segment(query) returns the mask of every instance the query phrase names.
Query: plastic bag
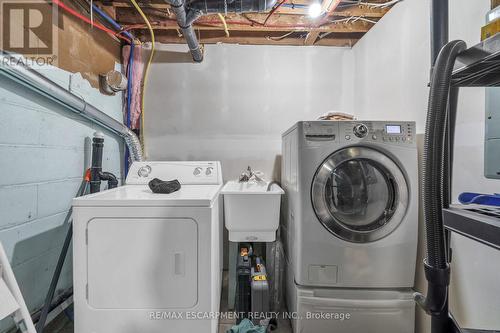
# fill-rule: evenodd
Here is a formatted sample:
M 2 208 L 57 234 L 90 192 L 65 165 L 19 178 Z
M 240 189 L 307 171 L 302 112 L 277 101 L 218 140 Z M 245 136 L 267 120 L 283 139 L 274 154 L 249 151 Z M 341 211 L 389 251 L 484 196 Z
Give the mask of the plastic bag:
M 270 308 L 272 312 L 279 312 L 285 308 L 284 295 L 284 287 L 285 271 L 284 262 L 285 264 L 284 248 L 281 240 L 280 231 L 278 229 L 276 241 L 270 244 L 267 255 L 268 274 L 270 285 Z

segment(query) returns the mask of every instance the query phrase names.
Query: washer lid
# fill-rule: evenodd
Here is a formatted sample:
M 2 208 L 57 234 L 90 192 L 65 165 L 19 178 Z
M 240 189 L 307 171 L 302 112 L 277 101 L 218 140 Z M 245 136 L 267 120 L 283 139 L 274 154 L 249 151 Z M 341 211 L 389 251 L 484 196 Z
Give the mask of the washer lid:
M 179 206 L 210 207 L 218 196 L 222 185 L 182 185 L 181 190 L 168 194 L 154 194 L 147 185 L 126 185 L 117 188 L 73 199 L 73 206 L 101 207 L 108 206 Z

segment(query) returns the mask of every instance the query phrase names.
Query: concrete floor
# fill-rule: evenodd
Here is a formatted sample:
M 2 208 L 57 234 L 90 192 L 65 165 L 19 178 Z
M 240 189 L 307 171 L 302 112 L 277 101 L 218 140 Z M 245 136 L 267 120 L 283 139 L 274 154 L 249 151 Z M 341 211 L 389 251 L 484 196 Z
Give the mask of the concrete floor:
M 44 332 L 51 333 L 72 333 L 74 332 L 73 325 L 73 321 L 69 319 L 67 315 L 63 312 L 57 317 L 45 328 Z
M 228 275 L 226 271 L 223 277 L 223 286 L 221 303 L 220 310 L 222 312 L 228 312 L 228 301 L 227 303 L 228 297 Z M 278 329 L 272 332 L 279 333 L 290 333 L 292 332 L 289 320 L 280 319 L 278 323 Z M 219 333 L 225 333 L 235 324 L 235 320 L 222 320 L 219 324 Z
M 49 333 L 74 333 L 73 321 L 69 319 L 67 315 L 63 312 L 55 319 L 48 325 L 44 332 Z M 223 289 L 220 309 L 222 313 L 228 310 L 227 302 L 227 284 L 227 274 L 224 274 L 223 285 Z M 225 333 L 235 324 L 234 320 L 223 319 L 219 324 L 219 333 Z M 290 333 L 291 331 L 290 322 L 287 320 L 280 320 L 278 329 L 273 332 L 280 333 Z
M 44 332 L 49 333 L 74 333 L 73 322 L 62 312 L 57 318 L 50 323 L 44 331 Z M 289 323 L 290 322 L 280 322 L 278 329 L 273 332 L 280 333 L 291 333 L 291 329 Z M 219 325 L 219 333 L 225 333 L 235 324 L 232 322 L 221 322 Z

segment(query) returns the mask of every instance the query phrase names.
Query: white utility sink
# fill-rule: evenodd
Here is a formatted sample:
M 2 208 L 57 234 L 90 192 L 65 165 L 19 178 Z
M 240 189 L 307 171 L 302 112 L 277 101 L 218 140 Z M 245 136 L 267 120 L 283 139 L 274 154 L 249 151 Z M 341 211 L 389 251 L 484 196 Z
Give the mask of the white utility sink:
M 224 196 L 225 225 L 229 232 L 229 240 L 233 242 L 273 242 L 276 238 L 276 231 L 279 225 L 281 197 L 284 192 L 279 185 L 266 182 L 245 182 L 229 181 L 223 188 L 221 192 Z

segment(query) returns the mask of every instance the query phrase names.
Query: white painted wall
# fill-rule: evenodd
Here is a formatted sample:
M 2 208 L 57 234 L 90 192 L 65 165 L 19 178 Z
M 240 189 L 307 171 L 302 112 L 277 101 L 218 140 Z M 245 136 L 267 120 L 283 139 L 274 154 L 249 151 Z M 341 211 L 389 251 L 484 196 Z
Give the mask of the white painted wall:
M 0 77 L 0 239 L 6 251 L 28 307 L 31 311 L 35 311 L 42 306 L 66 233 L 68 225 L 65 221 L 65 217 L 71 205 L 71 200 L 77 192 L 85 170 L 89 165 L 90 151 L 89 140 L 98 128 L 74 115 L 70 115 L 59 106 L 35 95 L 4 77 Z M 107 97 L 101 94 L 78 74 L 72 74 L 56 68 L 44 68 L 41 72 L 65 88 L 70 89 L 90 103 L 100 107 L 113 117 L 122 121 L 121 96 Z M 121 175 L 121 163 L 122 140 L 105 133 L 105 143 L 103 165 L 105 170 Z M 72 260 L 70 251 L 66 260 L 56 294 L 56 298 L 72 287 Z M 12 324 L 10 318 L 0 322 L 0 332 L 6 332 Z
M 355 60 L 355 95 L 351 112 L 355 112 L 359 119 L 388 120 L 412 120 L 417 122 L 417 133 L 424 132 L 427 106 L 428 91 L 427 84 L 429 79 L 430 63 L 430 48 L 429 44 L 430 26 L 430 7 L 428 0 L 406 0 L 396 6 L 355 45 L 352 52 Z
M 413 120 L 417 121 L 417 133 L 424 133 L 427 107 L 430 60 L 430 0 L 406 0 L 396 6 L 353 47 L 355 75 L 355 97 L 350 111 L 356 113 L 360 119 L 386 119 Z M 456 163 L 457 173 L 454 184 L 455 196 L 466 190 L 491 192 L 498 191 L 500 182 L 488 180 L 482 176 L 483 170 L 484 111 L 485 100 L 483 88 L 467 88 L 460 91 L 457 125 L 456 150 Z M 450 1 L 450 39 L 461 39 L 472 45 L 479 42 L 481 25 L 484 25 L 486 12 L 490 9 L 490 2 L 486 0 L 469 1 L 465 0 Z
M 223 161 L 223 170 L 226 179 L 236 178 L 241 170 L 249 164 L 270 174 L 280 168 L 274 161 L 280 153 L 280 134 L 297 120 L 313 119 L 329 110 L 341 110 L 353 113 L 360 119 L 387 120 L 416 120 L 421 150 L 427 108 L 430 61 L 430 0 L 406 0 L 393 8 L 352 50 L 348 49 L 218 45 L 207 46 L 205 62 L 201 64 L 174 64 L 158 60 L 153 66 L 146 108 L 146 148 L 149 159 L 182 160 L 215 159 Z M 454 236 L 453 243 L 455 251 L 451 304 L 462 326 L 494 330 L 500 328 L 500 305 L 498 285 L 500 270 L 491 267 L 500 267 L 500 255 L 482 246 Z M 483 178 L 484 89 L 469 89 L 461 89 L 458 112 L 455 160 L 454 196 L 463 191 L 499 192 L 500 181 Z M 481 27 L 490 4 L 490 0 L 452 0 L 450 4 L 450 37 L 463 39 L 471 45 L 479 41 Z M 417 329 L 419 333 L 429 332 L 428 317 L 419 311 Z M 423 221 L 421 219 L 419 263 L 425 254 Z M 417 289 L 425 289 L 424 274 L 421 269 L 417 274 Z M 491 265 L 485 271 L 490 274 L 478 274 L 482 265 Z M 179 49 L 172 46 L 164 46 L 163 49 Z
M 355 45 L 352 51 L 354 60 L 354 78 L 355 90 L 350 112 L 356 114 L 359 119 L 388 120 L 405 120 L 416 121 L 420 156 L 422 152 L 422 134 L 425 128 L 428 94 L 428 83 L 430 71 L 430 0 L 406 0 L 396 6 Z M 425 230 L 420 211 L 418 264 L 422 262 L 425 252 L 424 246 Z M 422 333 L 427 332 L 428 318 L 422 311 L 417 310 L 417 332 Z M 416 283 L 417 290 L 425 291 L 425 278 L 422 269 L 417 270 Z
M 360 118 L 381 119 L 405 119 L 417 121 L 417 130 L 421 135 L 424 131 L 427 106 L 430 59 L 430 46 L 429 24 L 430 4 L 429 0 L 406 0 L 393 8 L 353 49 L 354 57 L 356 96 L 352 109 Z M 452 269 L 451 308 L 462 326 L 480 329 L 498 329 L 500 325 L 500 301 L 497 296 L 500 291 L 498 285 L 500 278 L 500 253 L 456 235 L 451 239 L 454 250 L 454 261 Z M 462 191 L 499 192 L 500 180 L 487 180 L 483 175 L 483 153 L 485 101 L 484 89 L 480 88 L 461 89 L 459 103 L 456 136 L 454 188 L 454 200 Z M 490 0 L 450 0 L 450 39 L 463 39 L 470 45 L 476 44 L 480 37 L 480 27 L 484 25 L 485 15 L 490 5 Z M 418 316 L 418 332 L 429 332 L 427 317 L 420 312 Z M 421 269 L 417 274 L 417 288 L 421 289 L 425 288 L 423 273 Z M 423 241 L 423 228 L 421 228 L 420 261 L 425 252 Z
M 500 319 L 498 315 L 500 311 L 500 252 L 484 246 L 464 237 L 454 234 L 452 240 L 452 246 L 454 250 L 454 262 L 452 268 L 452 283 L 450 293 L 450 300 L 451 308 L 462 326 L 488 330 L 500 330 Z M 460 91 L 456 131 L 455 156 L 455 172 L 453 186 L 455 200 L 460 192 L 500 193 L 500 180 L 487 179 L 483 176 L 484 170 L 485 105 L 485 88 L 467 88 Z M 473 1 L 462 0 L 450 2 L 450 39 L 463 39 L 470 45 L 478 41 L 480 32 L 480 26 L 484 25 L 485 19 L 484 13 L 489 9 L 490 1 Z
M 146 103 L 146 149 L 148 158 L 162 160 L 221 160 L 225 180 L 234 179 L 249 165 L 270 175 L 275 174 L 280 168 L 277 158 L 281 150 L 281 134 L 298 120 L 314 119 L 330 110 L 342 110 L 347 99 L 346 90 L 352 83 L 350 49 L 310 47 L 207 45 L 205 61 L 200 64 L 176 64 L 158 61 L 152 66 Z M 174 46 L 162 46 L 162 50 L 180 50 Z

